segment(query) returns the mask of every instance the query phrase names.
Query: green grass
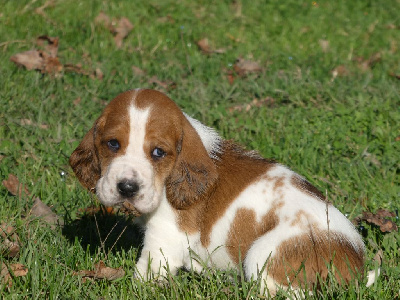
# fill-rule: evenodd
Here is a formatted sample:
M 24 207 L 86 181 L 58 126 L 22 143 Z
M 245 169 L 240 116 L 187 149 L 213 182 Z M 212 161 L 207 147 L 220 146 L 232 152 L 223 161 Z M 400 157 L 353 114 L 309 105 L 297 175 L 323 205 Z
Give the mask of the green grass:
M 108 101 L 122 91 L 138 87 L 158 87 L 148 81 L 153 75 L 163 81 L 174 81 L 177 87 L 167 92 L 187 113 L 213 127 L 226 138 L 234 139 L 250 149 L 258 149 L 263 155 L 277 160 L 305 176 L 322 191 L 326 192 L 330 200 L 351 219 L 366 211 L 375 211 L 380 208 L 399 211 L 400 95 L 400 81 L 389 73 L 400 75 L 400 1 L 330 1 L 237 1 L 241 8 L 229 1 L 58 1 L 44 10 L 46 18 L 34 12 L 46 1 L 0 1 L 0 180 L 6 179 L 11 172 L 27 184 L 32 194 L 38 196 L 66 221 L 66 227 L 53 230 L 38 221 L 27 220 L 25 216 L 32 204 L 32 198 L 11 196 L 4 187 L 0 186 L 0 222 L 14 223 L 22 244 L 20 256 L 7 261 L 23 263 L 29 270 L 28 276 L 15 278 L 10 289 L 0 285 L 0 297 L 10 299 L 63 298 L 118 299 L 129 298 L 152 299 L 240 299 L 258 298 L 257 281 L 245 282 L 234 273 L 208 269 L 202 276 L 186 272 L 167 279 L 167 284 L 143 283 L 133 278 L 134 263 L 140 241 L 130 220 L 122 216 L 84 216 L 78 211 L 96 202 L 80 186 L 67 163 L 69 156 Z M 367 289 L 353 282 L 348 288 L 337 287 L 334 282 L 323 288 L 319 299 L 398 299 L 400 291 L 400 237 L 398 232 L 384 233 L 366 223 L 367 269 L 373 268 L 372 259 L 377 249 L 384 249 L 383 274 L 375 285 Z M 16 67 L 10 60 L 11 55 L 36 48 L 35 39 L 43 34 L 60 37 L 59 56 L 62 63 L 81 63 L 86 70 L 102 69 L 104 80 L 93 79 L 72 72 L 56 77 Z M 111 34 L 104 27 L 95 25 L 94 20 L 101 10 L 115 18 L 126 17 L 135 25 L 120 50 L 116 48 Z M 91 282 L 72 275 L 74 271 L 92 268 L 101 258 L 110 267 L 124 267 L 126 276 L 114 282 L 99 281 Z M 237 79 L 230 85 L 226 75 L 239 57 L 259 62 L 264 70 L 260 73 Z M 229 108 L 267 97 L 275 99 L 271 105 L 244 111 L 229 112 Z M 196 46 L 196 41 L 208 37 L 213 48 L 226 48 L 225 54 L 204 55 Z M 357 57 L 367 59 L 379 52 L 382 59 L 364 71 L 358 66 Z M 342 65 L 348 74 L 333 78 L 331 71 Z M 134 75 L 132 65 L 147 71 L 145 76 Z M 320 45 L 320 40 L 330 41 L 326 52 Z M 34 125 L 22 125 L 21 119 L 30 119 Z M 72 102 L 79 97 L 82 101 L 76 105 Z M 169 16 L 173 22 L 165 22 L 165 16 Z M 283 292 L 277 299 L 286 298 Z M 44 129 L 36 124 L 47 124 Z

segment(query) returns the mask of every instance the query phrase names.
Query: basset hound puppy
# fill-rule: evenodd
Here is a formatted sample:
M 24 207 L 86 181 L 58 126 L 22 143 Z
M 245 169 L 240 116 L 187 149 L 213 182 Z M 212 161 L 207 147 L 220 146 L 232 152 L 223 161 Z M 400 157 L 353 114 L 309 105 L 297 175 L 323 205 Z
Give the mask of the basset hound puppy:
M 365 250 L 363 241 L 351 222 L 324 197 L 318 190 L 302 177 L 279 163 L 263 158 L 255 151 L 248 151 L 231 141 L 225 140 L 213 129 L 206 126 L 182 112 L 174 102 L 161 92 L 147 89 L 137 89 L 122 93 L 110 102 L 70 157 L 70 164 L 82 185 L 96 194 L 105 206 L 117 206 L 128 202 L 140 213 L 145 231 L 143 248 L 137 264 L 136 275 L 144 280 L 173 273 L 182 267 L 200 272 L 205 266 L 223 269 L 242 267 L 247 280 L 261 278 L 261 290 L 274 296 L 279 288 L 289 288 L 299 290 L 317 283 L 318 279 L 325 280 L 331 270 L 340 282 L 348 282 L 358 273 L 363 271 Z

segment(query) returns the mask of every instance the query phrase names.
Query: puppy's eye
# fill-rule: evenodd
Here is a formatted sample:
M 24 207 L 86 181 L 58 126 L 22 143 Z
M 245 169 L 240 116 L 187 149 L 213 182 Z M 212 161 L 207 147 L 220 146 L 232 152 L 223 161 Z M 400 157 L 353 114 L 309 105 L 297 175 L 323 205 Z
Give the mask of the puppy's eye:
M 107 145 L 110 150 L 114 152 L 116 152 L 120 149 L 120 145 L 118 141 L 119 140 L 114 139 L 107 141 Z
M 157 147 L 152 151 L 151 157 L 152 155 L 152 158 L 156 160 L 157 159 L 158 159 L 162 158 L 166 156 L 166 152 L 162 149 Z

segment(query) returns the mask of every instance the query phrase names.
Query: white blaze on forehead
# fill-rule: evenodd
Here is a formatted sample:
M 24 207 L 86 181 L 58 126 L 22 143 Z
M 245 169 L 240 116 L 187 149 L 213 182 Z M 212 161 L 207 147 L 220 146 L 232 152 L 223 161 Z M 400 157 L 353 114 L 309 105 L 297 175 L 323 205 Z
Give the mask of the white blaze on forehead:
M 143 147 L 145 139 L 147 121 L 149 116 L 150 108 L 143 109 L 139 109 L 133 105 L 129 107 L 130 128 L 128 145 L 126 149 L 126 156 L 140 156 L 144 155 L 144 151 Z

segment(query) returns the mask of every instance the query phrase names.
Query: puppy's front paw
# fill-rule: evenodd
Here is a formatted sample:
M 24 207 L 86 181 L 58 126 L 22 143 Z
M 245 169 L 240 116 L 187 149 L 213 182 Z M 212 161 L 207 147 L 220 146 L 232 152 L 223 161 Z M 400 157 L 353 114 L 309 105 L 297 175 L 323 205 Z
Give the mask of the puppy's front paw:
M 166 265 L 161 263 L 161 261 L 156 262 L 151 259 L 145 259 L 140 258 L 136 266 L 136 270 L 134 276 L 139 279 L 144 281 L 155 280 L 159 280 L 163 281 L 166 277 L 170 270 L 167 263 Z

